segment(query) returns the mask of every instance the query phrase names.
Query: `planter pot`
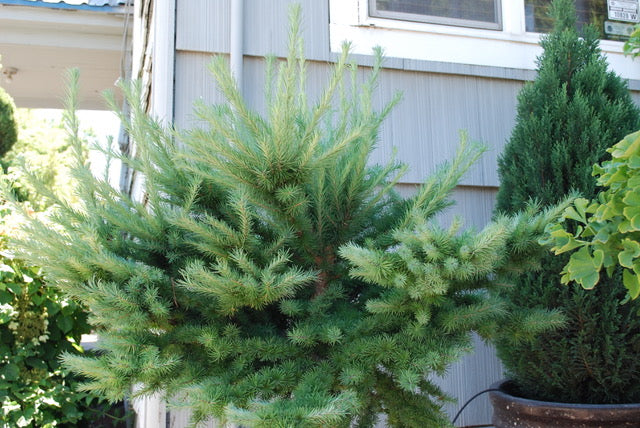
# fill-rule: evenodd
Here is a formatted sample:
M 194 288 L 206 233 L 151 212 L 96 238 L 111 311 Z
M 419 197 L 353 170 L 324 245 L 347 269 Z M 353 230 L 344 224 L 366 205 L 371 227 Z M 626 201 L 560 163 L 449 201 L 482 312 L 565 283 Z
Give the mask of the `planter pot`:
M 602 405 L 577 404 L 548 402 L 526 399 L 509 394 L 510 381 L 501 381 L 491 386 L 499 391 L 490 391 L 490 398 L 493 409 L 493 415 L 492 422 L 496 428 L 614 428 L 640 427 L 640 404 Z

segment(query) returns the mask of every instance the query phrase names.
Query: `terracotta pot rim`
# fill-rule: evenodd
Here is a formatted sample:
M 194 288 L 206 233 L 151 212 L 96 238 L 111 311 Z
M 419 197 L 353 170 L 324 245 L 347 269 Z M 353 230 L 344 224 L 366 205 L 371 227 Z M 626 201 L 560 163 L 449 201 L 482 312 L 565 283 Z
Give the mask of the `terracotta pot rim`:
M 508 379 L 504 379 L 491 385 L 490 389 L 497 389 L 488 393 L 497 399 L 508 400 L 523 407 L 546 407 L 550 409 L 555 409 L 560 410 L 565 409 L 604 410 L 609 410 L 614 409 L 640 411 L 640 403 L 612 404 L 586 404 L 574 403 L 554 402 L 537 400 L 520 397 L 521 396 L 512 395 L 504 390 L 505 385 L 514 382 Z

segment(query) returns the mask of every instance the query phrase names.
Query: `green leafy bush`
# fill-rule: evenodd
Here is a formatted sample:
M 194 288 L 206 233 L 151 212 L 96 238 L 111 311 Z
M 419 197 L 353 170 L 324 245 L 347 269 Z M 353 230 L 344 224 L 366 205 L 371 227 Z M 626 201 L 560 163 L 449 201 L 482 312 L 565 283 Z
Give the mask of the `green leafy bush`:
M 501 185 L 498 195 L 497 212 L 512 213 L 521 209 L 533 198 L 545 206 L 555 203 L 572 190 L 577 190 L 585 197 L 593 197 L 598 189 L 591 173 L 593 164 L 602 160 L 611 145 L 639 126 L 639 114 L 622 79 L 607 70 L 607 63 L 598 46 L 597 32 L 587 27 L 581 37 L 575 28 L 575 11 L 572 0 L 556 1 L 552 5 L 555 21 L 554 31 L 542 39 L 543 54 L 538 60 L 538 75 L 535 81 L 526 85 L 520 93 L 516 126 L 499 162 Z M 539 322 L 542 309 L 560 311 L 566 316 L 566 323 L 562 328 L 539 335 L 506 324 L 497 343 L 498 353 L 504 364 L 508 375 L 516 380 L 522 394 L 528 397 L 550 401 L 594 403 L 619 403 L 640 400 L 640 360 L 636 357 L 640 346 L 640 319 L 634 316 L 637 305 L 620 306 L 618 302 L 626 295 L 618 274 L 608 280 L 606 286 L 594 292 L 587 292 L 575 284 L 563 286 L 559 274 L 569 258 L 550 254 L 542 260 L 543 269 L 535 273 L 523 275 L 505 295 L 510 302 L 512 310 L 525 318 L 531 314 L 531 323 Z
M 91 322 L 101 333 L 100 354 L 89 357 L 65 355 L 65 364 L 89 379 L 83 388 L 116 400 L 130 393 L 132 385 L 142 384 L 141 394 L 163 391 L 175 403 L 192 407 L 195 422 L 212 416 L 248 427 L 372 427 L 379 413 L 386 413 L 391 427 L 450 427 L 440 407 L 448 396 L 427 377 L 432 373 L 443 374 L 449 364 L 470 348 L 472 330 L 489 337 L 508 314 L 503 300 L 489 296 L 486 290 L 500 287 L 515 272 L 532 267 L 543 249 L 536 243 L 548 222 L 561 213 L 562 206 L 538 214 L 533 207 L 517 216 L 500 218 L 479 233 L 461 232 L 459 221 L 446 230 L 432 222 L 433 217 L 450 204 L 449 194 L 482 149 L 464 142 L 453 160 L 428 179 L 415 196 L 404 200 L 392 189 L 406 168 L 393 162 L 385 166 L 368 166 L 368 158 L 376 143 L 378 129 L 395 101 L 376 112 L 371 103 L 381 60 L 380 52 L 369 77 L 359 85 L 360 71 L 349 65 L 347 45 L 329 78 L 327 89 L 310 108 L 306 98 L 301 43 L 294 24 L 288 59 L 276 66 L 271 58 L 267 83 L 267 111 L 264 117 L 250 110 L 239 93 L 223 57 L 215 59 L 210 68 L 229 104 L 195 108 L 204 125 L 184 133 L 163 127 L 140 108 L 140 85 L 123 85 L 133 116 L 122 118 L 137 145 L 137 157 L 120 156 L 145 179 L 145 196 L 140 203 L 93 176 L 84 165 L 72 111 L 67 117 L 77 154 L 73 171 L 80 201 L 74 205 L 60 199 L 49 224 L 30 217 L 16 246 L 29 261 L 41 266 L 66 294 L 91 308 Z
M 558 254 L 573 251 L 563 271 L 562 283 L 574 281 L 587 289 L 592 289 L 600 280 L 600 273 L 603 268 L 610 277 L 615 273 L 617 267 L 621 267 L 623 282 L 631 299 L 636 299 L 640 293 L 640 194 L 640 131 L 627 136 L 607 151 L 611 154 L 611 159 L 594 166 L 593 175 L 597 177 L 597 184 L 604 189 L 591 201 L 581 198 L 565 211 L 561 221 L 547 228 L 551 239 L 544 241 L 554 245 L 552 249 Z M 565 223 L 567 219 L 579 225 L 569 229 Z
M 2 88 L 0 88 L 0 157 L 4 156 L 16 142 L 18 137 L 17 123 L 15 117 L 15 105 L 10 95 Z
M 630 55 L 635 58 L 640 55 L 640 26 L 636 25 L 633 32 L 630 34 L 629 38 L 625 43 L 623 49 L 625 55 Z
M 125 416 L 122 408 L 112 408 L 100 397 L 94 394 L 75 391 L 80 379 L 60 366 L 60 357 L 64 352 L 83 353 L 78 345 L 82 334 L 90 331 L 86 314 L 81 306 L 62 294 L 58 288 L 47 283 L 40 269 L 14 257 L 6 240 L 16 232 L 19 219 L 8 205 L 1 205 L 0 210 L 0 396 L 2 411 L 0 415 L 0 428 L 12 428 L 19 426 L 36 427 L 71 426 L 99 428 L 122 425 Z M 41 210 L 50 204 L 46 196 L 30 185 L 27 176 L 34 173 L 49 187 L 73 201 L 73 194 L 68 172 L 71 151 L 62 125 L 54 120 L 44 120 L 31 111 L 22 109 L 17 112 L 20 131 L 20 139 L 0 161 L 7 174 L 3 177 L 11 183 L 11 193 L 20 200 L 31 215 L 46 216 L 43 212 L 36 213 L 31 207 Z M 28 173 L 18 167 L 23 160 L 28 161 Z
M 9 251 L 6 238 L 16 230 L 11 223 L 10 207 L 4 206 L 0 209 L 1 219 L 0 248 L 0 354 L 2 361 L 0 372 L 0 391 L 3 427 L 48 427 L 75 424 L 83 417 L 82 409 L 92 397 L 83 393 L 78 394 L 73 388 L 76 383 L 60 365 L 59 356 L 64 352 L 82 352 L 78 345 L 82 334 L 89 332 L 86 315 L 79 305 L 61 295 L 59 290 L 46 284 L 39 268 L 33 267 L 14 257 Z

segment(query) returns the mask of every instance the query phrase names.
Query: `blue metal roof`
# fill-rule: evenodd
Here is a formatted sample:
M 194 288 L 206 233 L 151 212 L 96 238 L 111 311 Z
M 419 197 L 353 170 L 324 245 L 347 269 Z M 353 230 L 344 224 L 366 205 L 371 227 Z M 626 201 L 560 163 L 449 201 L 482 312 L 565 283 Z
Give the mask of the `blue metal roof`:
M 122 12 L 127 0 L 0 0 L 0 5 L 4 4 L 7 5 L 30 6 L 72 10 L 86 10 L 110 12 Z M 133 3 L 133 0 L 130 0 L 129 3 Z

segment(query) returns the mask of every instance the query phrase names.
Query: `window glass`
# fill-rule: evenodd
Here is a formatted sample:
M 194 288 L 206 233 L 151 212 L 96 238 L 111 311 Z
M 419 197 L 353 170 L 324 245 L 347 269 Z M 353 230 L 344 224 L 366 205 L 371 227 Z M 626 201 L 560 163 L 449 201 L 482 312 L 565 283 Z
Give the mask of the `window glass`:
M 575 0 L 577 15 L 579 25 L 592 24 L 599 30 L 603 39 L 616 40 L 626 40 L 637 22 L 638 15 L 636 10 L 638 6 L 639 0 Z M 548 14 L 548 10 L 551 0 L 525 0 L 525 13 L 526 31 L 544 33 L 549 32 L 552 28 L 552 21 Z
M 500 29 L 500 0 L 370 0 L 370 16 L 452 25 L 494 29 Z

